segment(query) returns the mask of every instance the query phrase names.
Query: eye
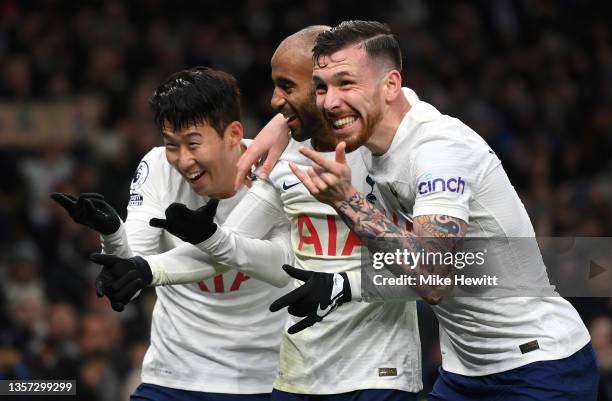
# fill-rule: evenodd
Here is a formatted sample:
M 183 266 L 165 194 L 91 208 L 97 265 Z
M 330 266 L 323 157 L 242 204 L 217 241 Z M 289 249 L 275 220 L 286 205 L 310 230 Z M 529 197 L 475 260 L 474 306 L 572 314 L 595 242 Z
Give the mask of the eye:
M 315 93 L 318 95 L 322 95 L 326 93 L 327 91 L 327 86 L 323 84 L 320 83 L 315 85 Z
M 280 89 L 287 94 L 288 94 L 292 93 L 294 88 L 293 85 L 287 84 L 282 84 L 278 86 L 280 87 Z
M 170 143 L 165 143 L 164 145 L 167 151 L 168 150 L 176 150 L 178 148 L 176 144 Z
M 347 86 L 352 84 L 353 82 L 349 80 L 343 80 L 340 82 L 340 86 L 343 87 Z
M 188 146 L 193 149 L 194 148 L 200 145 L 200 143 L 196 142 L 189 142 Z

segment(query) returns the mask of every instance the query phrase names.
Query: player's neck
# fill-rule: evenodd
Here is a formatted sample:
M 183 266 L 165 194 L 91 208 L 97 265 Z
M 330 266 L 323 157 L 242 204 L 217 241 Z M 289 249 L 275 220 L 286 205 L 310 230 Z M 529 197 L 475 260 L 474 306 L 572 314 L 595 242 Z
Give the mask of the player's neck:
M 234 188 L 234 179 L 237 173 L 237 168 L 236 166 L 240 157 L 244 152 L 246 150 L 246 146 L 241 143 L 240 145 L 235 148 L 235 152 L 233 149 L 231 156 L 228 161 L 226 167 L 226 172 L 224 181 L 224 186 L 220 188 L 217 193 L 212 196 L 214 198 L 221 199 L 225 199 L 233 197 L 237 192 Z
M 405 116 L 411 108 L 411 106 L 407 99 L 402 94 L 395 103 L 391 104 L 385 112 L 384 111 L 383 117 L 377 126 L 375 131 L 365 145 L 372 153 L 373 155 L 378 156 L 385 154 L 390 147 L 397 132 L 398 127 Z

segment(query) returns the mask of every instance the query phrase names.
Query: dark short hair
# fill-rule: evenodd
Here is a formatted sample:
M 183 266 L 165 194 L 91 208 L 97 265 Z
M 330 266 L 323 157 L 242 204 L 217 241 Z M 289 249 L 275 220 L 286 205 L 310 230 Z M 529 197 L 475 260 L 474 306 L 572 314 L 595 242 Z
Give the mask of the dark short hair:
M 156 124 L 162 131 L 168 123 L 173 130 L 183 129 L 192 125 L 206 123 L 215 129 L 222 136 L 227 126 L 234 121 L 240 121 L 240 93 L 236 79 L 228 73 L 206 67 L 195 67 L 174 73 L 161 85 L 157 89 L 149 100 Z
M 386 24 L 375 21 L 349 20 L 351 21 L 344 21 L 331 29 L 323 32 L 317 36 L 313 50 L 313 59 L 316 65 L 323 67 L 320 61 L 321 57 L 328 56 L 351 45 L 362 43 L 366 53 L 370 57 L 385 61 L 394 69 L 401 71 L 402 67 L 402 56 L 398 41 Z

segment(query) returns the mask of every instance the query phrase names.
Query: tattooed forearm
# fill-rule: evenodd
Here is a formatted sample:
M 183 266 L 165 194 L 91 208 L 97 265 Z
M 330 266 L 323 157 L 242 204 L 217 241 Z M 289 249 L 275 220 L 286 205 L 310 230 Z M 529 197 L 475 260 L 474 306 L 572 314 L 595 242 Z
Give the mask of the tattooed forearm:
M 416 217 L 413 222 L 413 232 L 406 231 L 396 225 L 381 211 L 368 202 L 361 193 L 357 193 L 337 206 L 338 213 L 345 222 L 357 235 L 372 253 L 381 252 L 393 252 L 398 249 L 407 251 L 412 254 L 420 252 L 454 252 L 460 249 L 467 230 L 467 225 L 463 220 L 445 215 L 428 215 Z M 437 275 L 443 277 L 454 275 L 454 266 L 441 264 L 437 265 L 420 263 L 416 268 L 409 268 L 405 265 L 388 265 L 387 269 L 397 276 L 407 274 L 418 276 Z M 415 288 L 425 300 L 431 303 L 438 303 L 451 288 L 445 286 L 419 285 Z

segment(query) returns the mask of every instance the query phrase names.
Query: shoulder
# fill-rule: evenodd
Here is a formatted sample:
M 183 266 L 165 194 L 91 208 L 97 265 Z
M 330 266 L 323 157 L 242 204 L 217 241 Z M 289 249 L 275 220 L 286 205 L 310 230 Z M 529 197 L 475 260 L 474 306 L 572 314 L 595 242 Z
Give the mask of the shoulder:
M 173 176 L 178 174 L 167 161 L 163 145 L 152 149 L 142 158 L 134 174 L 131 185 L 131 189 L 134 190 L 145 185 L 149 186 L 154 182 L 162 182 L 175 177 Z

